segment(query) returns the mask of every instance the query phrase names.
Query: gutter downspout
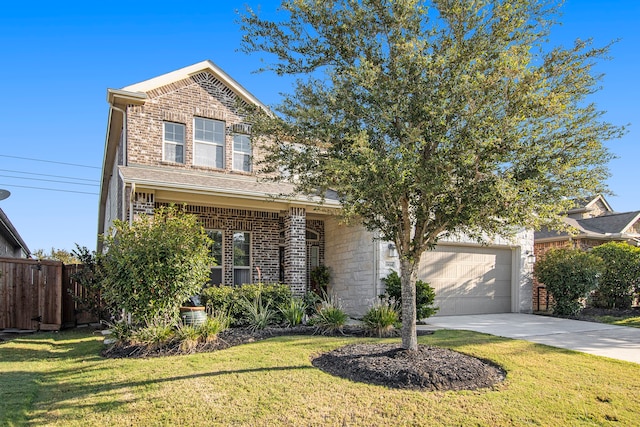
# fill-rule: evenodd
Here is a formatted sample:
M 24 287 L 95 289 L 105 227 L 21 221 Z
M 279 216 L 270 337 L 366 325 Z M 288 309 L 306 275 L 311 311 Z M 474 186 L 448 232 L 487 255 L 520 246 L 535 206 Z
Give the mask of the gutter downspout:
M 126 110 L 120 108 L 115 106 L 116 105 L 111 105 L 111 108 L 115 110 L 120 112 L 123 116 L 122 141 L 123 139 L 123 166 L 128 166 L 127 139 L 127 115 Z
M 129 226 L 133 225 L 133 198 L 135 194 L 135 183 L 132 183 L 131 186 L 130 190 L 129 203 Z

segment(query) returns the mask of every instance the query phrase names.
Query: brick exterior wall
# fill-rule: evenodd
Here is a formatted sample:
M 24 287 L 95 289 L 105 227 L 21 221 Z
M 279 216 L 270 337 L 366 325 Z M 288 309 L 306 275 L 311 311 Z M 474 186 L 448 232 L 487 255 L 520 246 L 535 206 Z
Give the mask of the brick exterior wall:
M 128 153 L 127 164 L 165 166 L 173 168 L 224 173 L 246 174 L 245 172 L 233 171 L 233 133 L 245 133 L 251 129 L 238 107 L 238 97 L 220 81 L 208 72 L 201 72 L 186 79 L 146 92 L 149 99 L 143 106 L 129 105 L 127 109 L 127 135 Z M 194 117 L 208 118 L 225 122 L 224 169 L 193 165 L 193 125 Z M 185 124 L 184 163 L 163 162 L 163 125 L 164 121 Z M 259 148 L 253 147 L 254 164 L 264 157 Z
M 304 208 L 290 208 L 284 220 L 285 243 L 284 254 L 284 267 L 285 281 L 291 288 L 294 294 L 302 296 L 306 292 L 307 276 L 306 225 L 306 212 Z

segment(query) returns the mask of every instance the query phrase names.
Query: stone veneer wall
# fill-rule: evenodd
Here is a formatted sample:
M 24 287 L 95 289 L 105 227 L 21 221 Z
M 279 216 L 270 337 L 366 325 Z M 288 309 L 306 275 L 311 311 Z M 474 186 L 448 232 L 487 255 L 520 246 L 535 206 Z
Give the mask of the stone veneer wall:
M 361 226 L 347 226 L 339 224 L 339 220 L 333 217 L 325 220 L 325 261 L 332 274 L 329 292 L 338 298 L 344 310 L 350 315 L 356 317 L 362 316 L 373 303 L 378 300 L 379 284 L 379 246 L 374 240 L 374 234 L 367 231 Z

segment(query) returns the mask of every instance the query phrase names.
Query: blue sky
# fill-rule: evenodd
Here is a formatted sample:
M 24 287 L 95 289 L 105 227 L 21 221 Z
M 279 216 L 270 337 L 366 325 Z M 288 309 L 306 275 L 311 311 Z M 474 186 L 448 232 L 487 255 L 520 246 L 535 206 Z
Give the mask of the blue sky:
M 0 204 L 31 250 L 58 248 L 72 250 L 76 243 L 94 250 L 96 241 L 99 180 L 107 120 L 106 89 L 124 87 L 206 59 L 212 60 L 267 105 L 278 103 L 279 93 L 290 91 L 290 81 L 270 74 L 254 74 L 261 64 L 259 55 L 248 56 L 237 51 L 241 37 L 235 11 L 248 4 L 270 15 L 280 2 L 255 0 L 218 2 L 214 1 L 177 3 L 161 1 L 111 2 L 61 2 L 12 2 L 4 6 L 0 19 L 0 128 L 0 188 L 8 189 L 13 194 Z M 567 0 L 563 9 L 562 26 L 554 28 L 550 43 L 568 45 L 576 38 L 593 38 L 597 46 L 621 38 L 611 51 L 612 60 L 600 64 L 597 70 L 606 74 L 602 89 L 591 98 L 605 114 L 608 121 L 621 125 L 631 123 L 628 134 L 622 139 L 607 144 L 618 158 L 610 163 L 612 177 L 607 183 L 616 196 L 607 198 L 616 211 L 640 210 L 640 187 L 637 183 L 640 129 L 640 83 L 637 74 L 640 67 L 640 2 L 636 0 Z

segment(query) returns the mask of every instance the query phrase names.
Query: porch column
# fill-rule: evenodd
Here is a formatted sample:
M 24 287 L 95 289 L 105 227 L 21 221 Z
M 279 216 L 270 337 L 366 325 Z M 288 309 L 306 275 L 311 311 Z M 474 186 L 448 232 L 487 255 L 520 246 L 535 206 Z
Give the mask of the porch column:
M 285 236 L 284 261 L 284 273 L 285 283 L 289 285 L 294 295 L 303 296 L 306 291 L 306 212 L 304 208 L 290 208 L 285 218 L 284 225 Z

